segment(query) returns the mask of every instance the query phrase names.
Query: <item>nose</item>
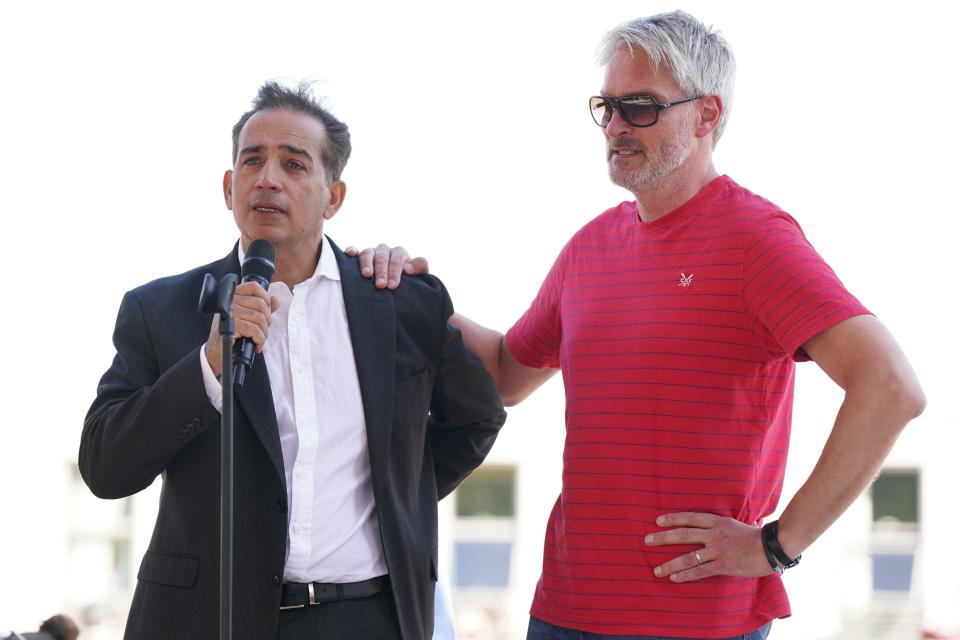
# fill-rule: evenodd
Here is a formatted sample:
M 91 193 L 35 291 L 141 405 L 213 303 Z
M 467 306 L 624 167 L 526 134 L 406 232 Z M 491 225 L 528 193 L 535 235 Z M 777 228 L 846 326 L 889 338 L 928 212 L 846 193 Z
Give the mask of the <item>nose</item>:
M 257 176 L 256 184 L 257 190 L 278 191 L 281 187 L 281 183 L 278 177 L 278 168 L 271 162 L 264 162 Z
M 634 127 L 628 124 L 622 117 L 617 109 L 614 109 L 610 120 L 604 130 L 604 132 L 607 138 L 614 138 L 632 131 Z

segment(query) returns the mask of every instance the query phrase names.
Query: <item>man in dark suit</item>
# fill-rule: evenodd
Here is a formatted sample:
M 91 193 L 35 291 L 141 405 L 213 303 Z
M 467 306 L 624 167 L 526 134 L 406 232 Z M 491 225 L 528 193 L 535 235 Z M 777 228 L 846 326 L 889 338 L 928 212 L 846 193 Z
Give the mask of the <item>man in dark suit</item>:
M 239 246 L 222 259 L 181 275 L 158 279 L 125 294 L 114 335 L 117 353 L 84 423 L 78 464 L 91 491 L 103 498 L 129 497 L 163 476 L 160 508 L 151 543 L 142 563 L 125 637 L 129 639 L 215 639 L 219 620 L 219 391 L 220 343 L 215 316 L 199 317 L 195 308 L 204 274 L 236 272 L 252 240 L 267 239 L 276 246 L 276 272 L 268 294 L 256 282 L 239 285 L 233 303 L 237 334 L 254 340 L 258 353 L 244 386 L 236 389 L 235 637 L 239 639 L 364 638 L 418 640 L 430 637 L 437 566 L 436 501 L 451 491 L 486 456 L 505 417 L 497 391 L 480 362 L 466 349 L 457 330 L 446 323 L 453 306 L 439 279 L 421 275 L 395 291 L 378 290 L 321 230 L 342 204 L 346 186 L 339 178 L 350 151 L 349 130 L 313 99 L 305 85 L 292 89 L 268 82 L 234 128 L 234 168 L 224 175 L 224 196 L 240 231 Z

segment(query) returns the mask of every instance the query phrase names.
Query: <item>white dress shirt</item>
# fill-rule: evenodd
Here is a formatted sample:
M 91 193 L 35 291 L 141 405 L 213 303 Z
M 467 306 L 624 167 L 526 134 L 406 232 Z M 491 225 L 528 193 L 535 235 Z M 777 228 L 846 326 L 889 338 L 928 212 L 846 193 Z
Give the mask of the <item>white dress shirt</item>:
M 268 292 L 281 303 L 273 314 L 263 351 L 277 419 L 286 479 L 289 519 L 284 580 L 292 582 L 353 582 L 387 574 L 375 509 L 365 423 L 358 377 L 350 337 L 338 266 L 328 242 L 324 237 L 319 261 L 313 276 L 290 290 L 284 283 L 272 282 Z M 201 348 L 200 355 L 207 395 L 218 410 L 222 407 L 221 388 Z M 240 249 L 240 264 L 245 256 Z

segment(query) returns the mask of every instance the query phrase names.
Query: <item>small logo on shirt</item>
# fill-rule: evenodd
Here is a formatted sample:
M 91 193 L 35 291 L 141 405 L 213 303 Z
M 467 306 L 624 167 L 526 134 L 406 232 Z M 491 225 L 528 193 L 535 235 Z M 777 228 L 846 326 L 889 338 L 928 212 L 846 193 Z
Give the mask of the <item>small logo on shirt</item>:
M 692 279 L 695 274 L 692 273 L 688 276 L 681 272 L 680 276 L 679 287 L 689 287 L 692 283 Z

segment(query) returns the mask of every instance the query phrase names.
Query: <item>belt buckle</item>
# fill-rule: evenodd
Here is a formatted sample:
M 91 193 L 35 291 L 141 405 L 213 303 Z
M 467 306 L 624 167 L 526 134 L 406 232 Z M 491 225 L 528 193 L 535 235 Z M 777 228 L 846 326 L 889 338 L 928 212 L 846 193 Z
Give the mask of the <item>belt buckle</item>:
M 308 603 L 312 606 L 318 604 L 316 600 L 314 583 L 310 582 L 308 585 Z

